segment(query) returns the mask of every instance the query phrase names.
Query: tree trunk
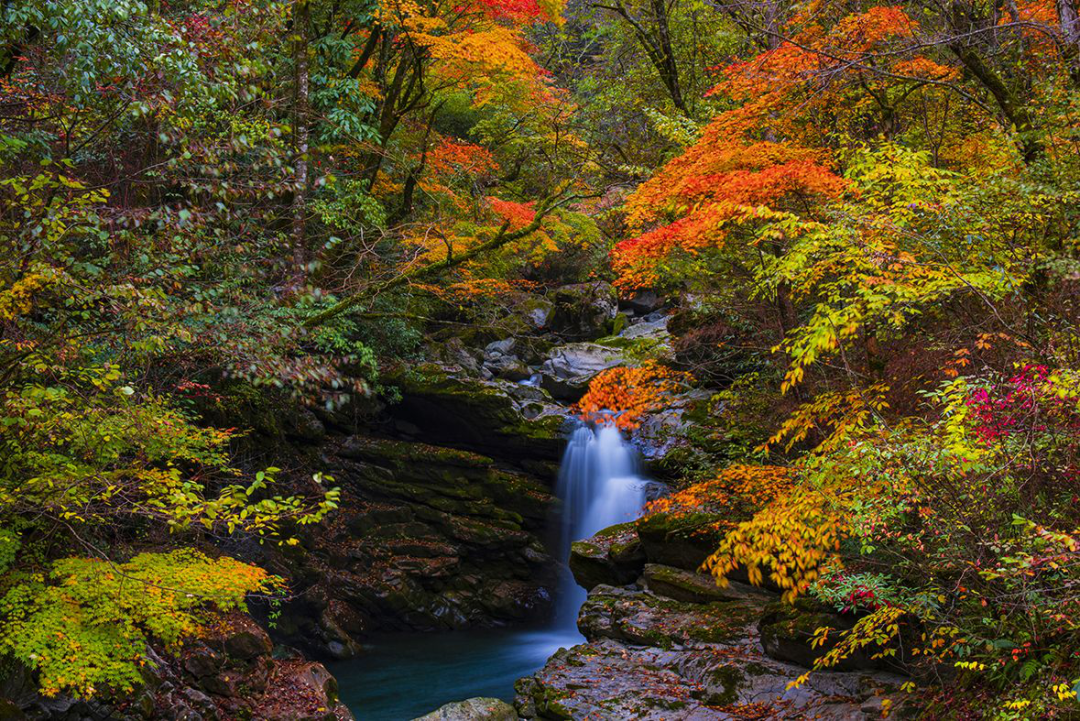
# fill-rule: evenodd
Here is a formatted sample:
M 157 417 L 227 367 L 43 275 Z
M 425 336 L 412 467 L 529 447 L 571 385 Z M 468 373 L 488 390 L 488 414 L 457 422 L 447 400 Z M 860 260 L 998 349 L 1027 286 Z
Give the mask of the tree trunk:
M 1060 28 L 1064 49 L 1063 53 L 1068 64 L 1069 72 L 1075 84 L 1080 84 L 1080 17 L 1072 0 L 1057 0 L 1056 4 Z
M 294 5 L 295 69 L 293 108 L 294 121 L 295 189 L 293 197 L 291 230 L 293 251 L 293 289 L 299 288 L 305 279 L 307 261 L 306 244 L 306 198 L 308 185 L 309 115 L 309 99 L 310 85 L 308 52 L 309 44 L 310 0 L 297 0 Z
M 652 0 L 652 8 L 656 23 L 657 31 L 656 44 L 660 61 L 658 67 L 660 73 L 676 108 L 685 115 L 689 117 L 689 113 L 682 94 L 677 65 L 675 59 L 669 30 L 667 9 L 664 0 Z

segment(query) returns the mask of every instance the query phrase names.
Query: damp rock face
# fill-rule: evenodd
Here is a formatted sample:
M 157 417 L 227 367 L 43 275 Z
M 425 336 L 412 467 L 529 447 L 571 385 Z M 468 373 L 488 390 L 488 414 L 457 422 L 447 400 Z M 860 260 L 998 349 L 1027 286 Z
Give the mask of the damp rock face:
M 492 458 L 464 450 L 382 438 L 352 435 L 325 446 L 327 470 L 343 493 L 340 511 L 303 541 L 289 575 L 308 583 L 277 624 L 285 640 L 322 656 L 346 658 L 359 654 L 361 641 L 369 632 L 391 630 L 433 631 L 505 624 L 537 615 L 547 608 L 555 564 L 543 544 L 554 501 L 550 488 L 535 477 L 500 465 Z

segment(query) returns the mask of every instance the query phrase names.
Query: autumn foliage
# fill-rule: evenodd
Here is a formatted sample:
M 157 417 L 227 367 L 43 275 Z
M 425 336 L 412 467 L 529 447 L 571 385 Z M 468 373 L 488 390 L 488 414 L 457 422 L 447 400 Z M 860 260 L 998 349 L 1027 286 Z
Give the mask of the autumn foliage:
M 687 374 L 674 371 L 654 361 L 649 361 L 638 367 L 621 366 L 601 372 L 591 381 L 586 395 L 577 403 L 576 410 L 582 419 L 599 423 L 614 423 L 617 427 L 629 430 L 637 427 L 648 414 L 658 411 L 665 407 L 678 390 L 688 379 Z

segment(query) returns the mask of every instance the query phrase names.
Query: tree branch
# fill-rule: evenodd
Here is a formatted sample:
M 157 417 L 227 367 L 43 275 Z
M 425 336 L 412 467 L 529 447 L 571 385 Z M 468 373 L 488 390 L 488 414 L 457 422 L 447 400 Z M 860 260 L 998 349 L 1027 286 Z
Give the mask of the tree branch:
M 510 231 L 508 222 L 504 223 L 493 238 L 460 254 L 448 257 L 444 260 L 419 267 L 380 284 L 373 288 L 345 299 L 305 320 L 302 325 L 306 328 L 313 328 L 349 310 L 370 298 L 400 286 L 437 275 L 450 268 L 466 262 L 481 255 L 499 248 L 511 242 L 525 237 L 539 229 L 545 216 L 576 196 L 568 196 L 555 203 L 556 195 L 540 201 L 533 220 L 527 225 L 517 230 Z

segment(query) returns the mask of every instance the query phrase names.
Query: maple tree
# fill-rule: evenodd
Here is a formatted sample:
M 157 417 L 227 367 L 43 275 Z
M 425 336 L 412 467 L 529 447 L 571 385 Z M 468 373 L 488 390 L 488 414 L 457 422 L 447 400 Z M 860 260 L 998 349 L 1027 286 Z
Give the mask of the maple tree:
M 637 367 L 620 366 L 601 372 L 590 383 L 587 394 L 576 404 L 577 411 L 583 419 L 600 424 L 613 423 L 621 429 L 632 429 L 638 426 L 644 417 L 667 406 L 687 376 L 650 360 Z

